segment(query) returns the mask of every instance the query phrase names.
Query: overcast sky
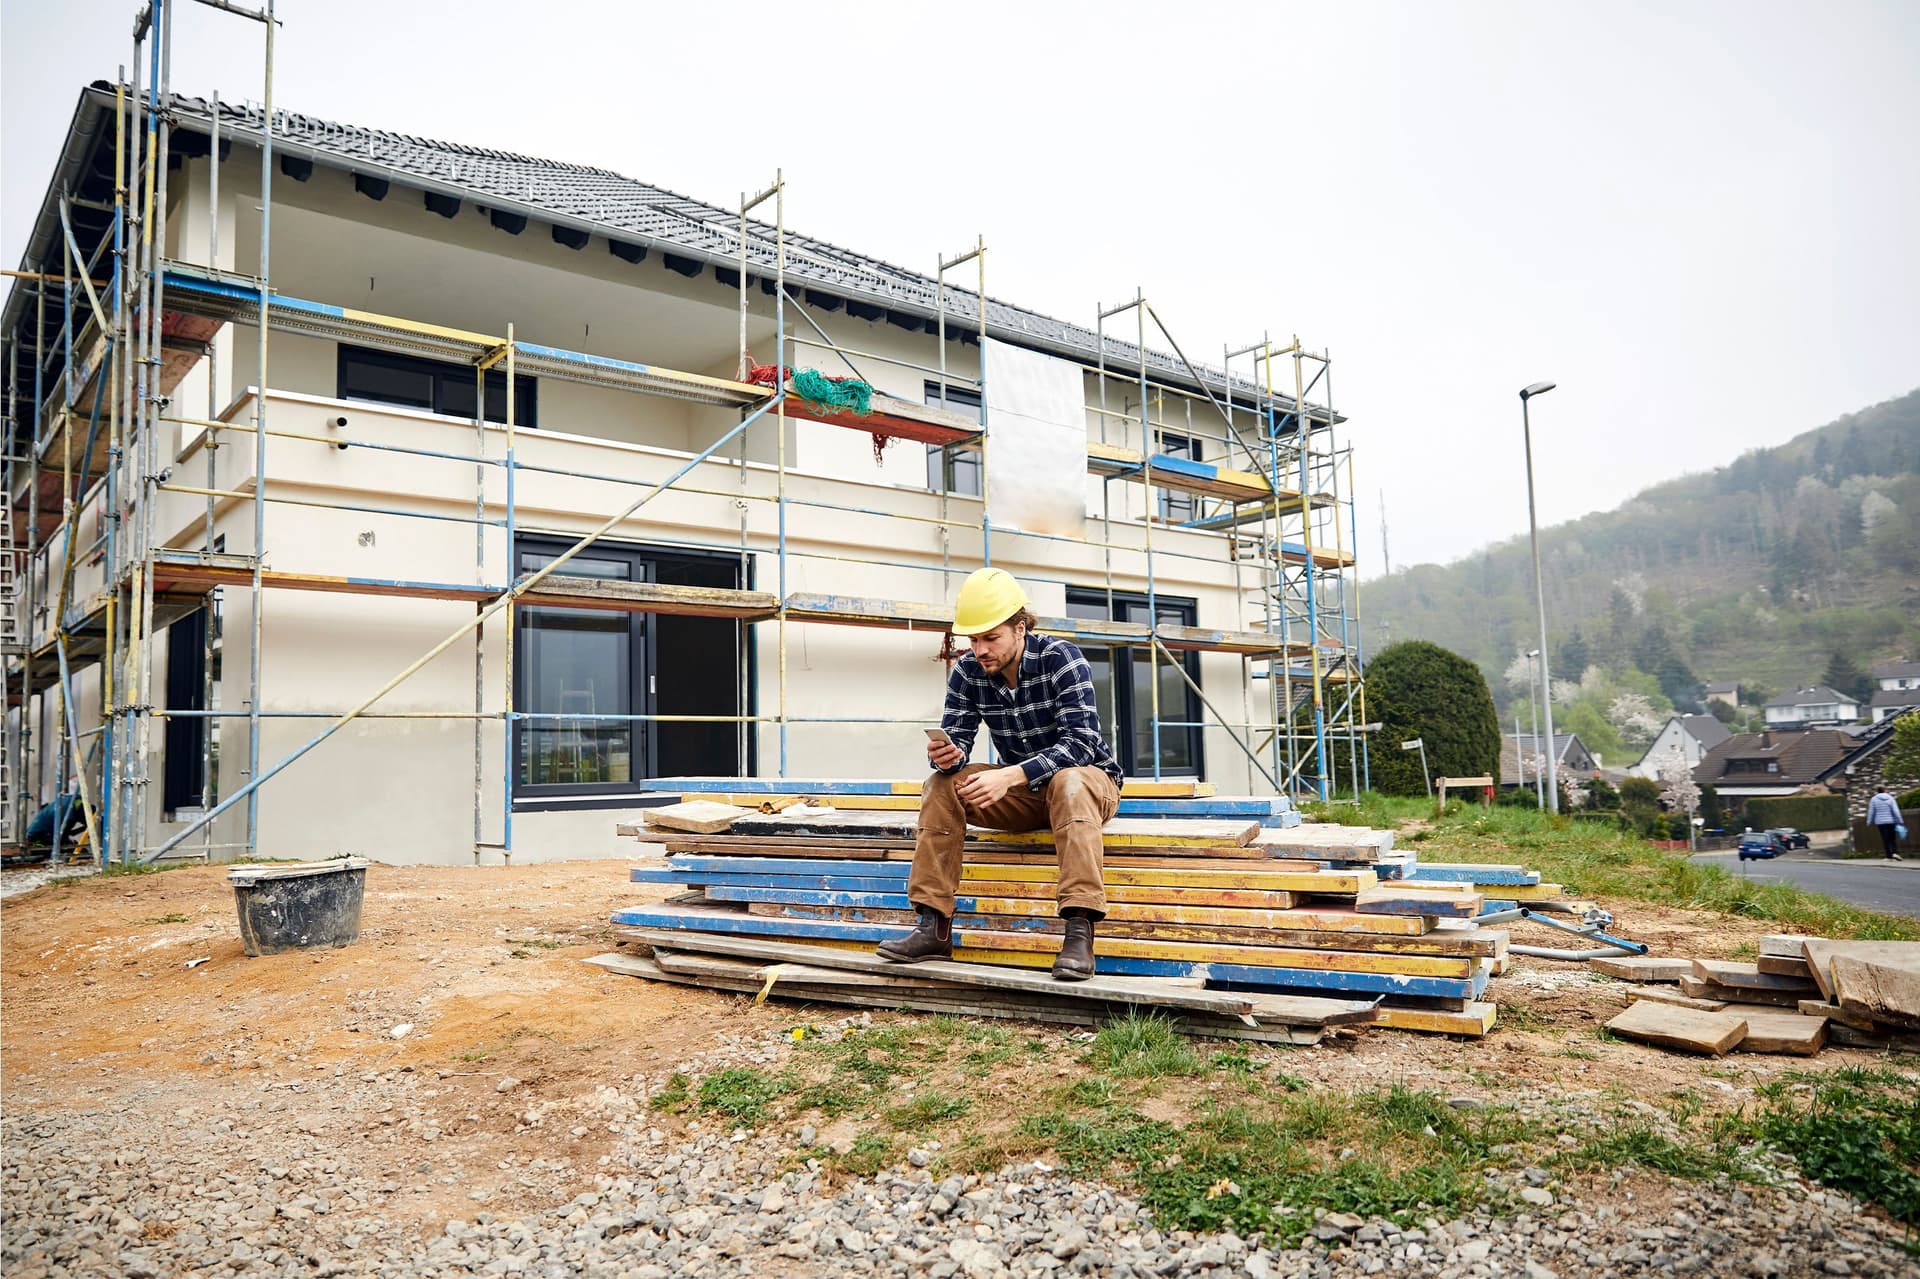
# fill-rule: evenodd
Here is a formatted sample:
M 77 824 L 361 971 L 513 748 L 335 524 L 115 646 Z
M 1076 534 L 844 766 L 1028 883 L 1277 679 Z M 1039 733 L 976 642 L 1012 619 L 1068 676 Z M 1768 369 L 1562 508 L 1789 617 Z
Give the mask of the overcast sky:
M 334 120 L 600 166 L 726 205 L 785 168 L 789 226 L 921 270 L 985 233 L 992 294 L 1079 323 L 1140 287 L 1193 358 L 1291 333 L 1334 354 L 1334 405 L 1352 419 L 1364 571 L 1380 572 L 1379 495 L 1384 493 L 1394 564 L 1449 560 L 1527 528 L 1517 389 L 1538 379 L 1560 384 L 1535 406 L 1536 472 L 1543 523 L 1613 506 L 1649 482 L 1703 469 L 1920 385 L 1920 5 L 1911 3 L 1279 4 L 679 4 L 282 0 L 276 104 Z M 123 0 L 7 1 L 0 9 L 0 256 L 17 263 L 81 85 L 128 62 L 133 4 Z M 176 19 L 175 90 L 259 100 L 259 25 L 186 3 Z

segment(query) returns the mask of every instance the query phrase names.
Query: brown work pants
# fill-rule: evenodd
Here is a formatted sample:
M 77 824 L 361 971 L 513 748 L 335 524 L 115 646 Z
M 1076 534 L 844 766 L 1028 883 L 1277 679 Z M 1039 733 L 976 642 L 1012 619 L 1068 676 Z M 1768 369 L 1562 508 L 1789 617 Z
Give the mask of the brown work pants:
M 951 918 L 961 877 L 966 824 L 1013 832 L 1052 829 L 1059 866 L 1056 897 L 1061 911 L 1076 907 L 1103 918 L 1107 905 L 1102 875 L 1102 827 L 1117 812 L 1119 786 L 1100 768 L 1078 767 L 1057 771 L 1037 792 L 1018 782 L 997 802 L 983 808 L 966 804 L 957 793 L 958 782 L 991 766 L 976 763 L 950 775 L 934 773 L 924 785 L 908 894 L 911 902 Z

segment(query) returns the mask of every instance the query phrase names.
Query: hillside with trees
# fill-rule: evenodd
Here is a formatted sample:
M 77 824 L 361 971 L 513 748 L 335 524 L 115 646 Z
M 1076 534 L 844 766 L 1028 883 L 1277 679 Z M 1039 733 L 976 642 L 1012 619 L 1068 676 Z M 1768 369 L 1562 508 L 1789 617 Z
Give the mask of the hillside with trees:
M 1701 711 L 1703 682 L 1738 681 L 1746 707 L 1807 683 L 1825 683 L 1864 699 L 1873 662 L 1920 654 L 1920 394 L 1920 389 L 1811 430 L 1777 447 L 1753 450 L 1716 470 L 1656 484 L 1615 509 L 1540 531 L 1558 730 L 1574 732 L 1611 767 L 1637 758 L 1672 710 Z M 1488 677 L 1505 731 L 1512 732 L 1514 705 L 1526 715 L 1526 652 L 1536 641 L 1531 561 L 1524 534 L 1445 566 L 1419 565 L 1364 583 L 1369 647 L 1386 640 L 1428 640 L 1471 658 Z

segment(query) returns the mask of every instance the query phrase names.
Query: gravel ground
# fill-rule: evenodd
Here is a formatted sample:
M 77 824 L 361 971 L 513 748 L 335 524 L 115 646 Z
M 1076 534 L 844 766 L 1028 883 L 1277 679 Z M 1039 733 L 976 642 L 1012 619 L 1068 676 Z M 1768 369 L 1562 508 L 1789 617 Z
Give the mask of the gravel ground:
M 1536 1168 L 1514 1172 L 1517 1212 L 1405 1227 L 1337 1215 L 1320 1217 L 1305 1247 L 1273 1252 L 1228 1233 L 1161 1232 L 1128 1195 L 1028 1162 L 982 1178 L 940 1174 L 937 1149 L 913 1149 L 901 1167 L 832 1182 L 795 1152 L 828 1139 L 812 1130 L 664 1130 L 645 1102 L 666 1080 L 665 1068 L 556 1107 L 503 1076 L 491 1091 L 516 1107 L 516 1155 L 477 1168 L 443 1146 L 434 1073 L 404 1071 L 327 1081 L 153 1081 L 100 1087 L 96 1107 L 36 1107 L 33 1093 L 10 1090 L 3 1117 L 5 1229 L 0 1261 L 9 1279 L 111 1275 L 521 1275 L 667 1279 L 668 1275 L 870 1276 L 976 1279 L 999 1275 L 1224 1276 L 1559 1276 L 1660 1274 L 1912 1276 L 1920 1269 L 1896 1230 L 1849 1199 L 1787 1178 L 1767 1189 L 1620 1176 L 1567 1187 Z M 690 1073 L 781 1059 L 778 1041 L 738 1040 L 678 1065 Z M 576 1135 L 599 1126 L 613 1142 L 589 1169 L 549 1155 L 554 1124 Z M 1526 1101 L 1545 1110 L 1567 1100 L 1544 1090 Z

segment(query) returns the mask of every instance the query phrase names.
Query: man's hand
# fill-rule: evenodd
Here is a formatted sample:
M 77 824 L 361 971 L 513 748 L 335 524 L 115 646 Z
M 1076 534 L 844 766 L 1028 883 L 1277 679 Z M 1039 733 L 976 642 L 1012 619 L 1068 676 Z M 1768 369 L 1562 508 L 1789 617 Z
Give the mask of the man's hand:
M 951 742 L 929 741 L 928 760 L 936 769 L 945 770 L 955 767 L 964 761 L 965 756 L 958 746 Z
M 1015 784 L 1025 784 L 1026 777 L 1023 769 L 1015 764 L 996 769 L 986 770 L 970 775 L 956 787 L 956 794 L 968 805 L 977 808 L 988 807 L 1002 799 Z

